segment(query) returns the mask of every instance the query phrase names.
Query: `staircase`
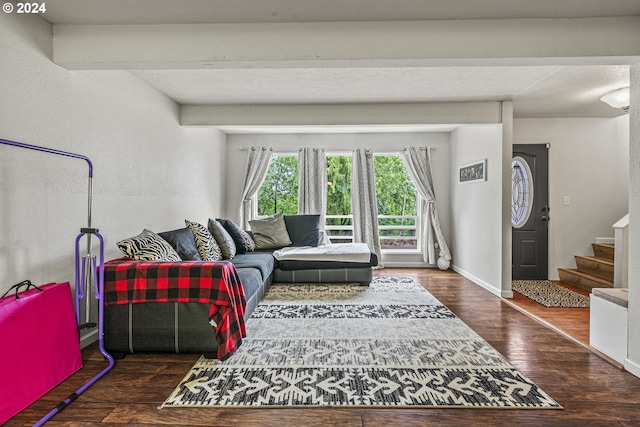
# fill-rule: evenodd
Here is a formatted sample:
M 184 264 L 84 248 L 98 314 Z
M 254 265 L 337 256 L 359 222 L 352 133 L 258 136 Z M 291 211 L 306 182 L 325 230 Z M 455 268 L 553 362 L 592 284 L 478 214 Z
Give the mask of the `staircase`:
M 575 256 L 577 269 L 558 268 L 560 281 L 588 291 L 594 288 L 612 288 L 614 279 L 614 244 L 599 244 L 593 243 L 592 248 L 595 256 Z

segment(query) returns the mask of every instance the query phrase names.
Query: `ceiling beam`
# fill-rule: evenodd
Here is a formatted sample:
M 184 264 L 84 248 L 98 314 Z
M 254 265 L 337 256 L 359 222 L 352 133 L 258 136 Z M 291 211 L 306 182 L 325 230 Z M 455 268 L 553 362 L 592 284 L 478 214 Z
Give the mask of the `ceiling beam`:
M 400 125 L 427 124 L 501 124 L 501 102 L 471 102 L 469 103 L 406 103 L 352 104 L 279 104 L 267 105 L 263 104 L 237 105 L 183 105 L 180 109 L 180 124 L 184 126 L 277 126 L 281 125 L 304 126 L 312 125 L 323 126 L 346 125 Z
M 479 20 L 352 22 L 321 22 L 299 23 L 146 25 L 53 25 L 53 62 L 68 69 L 147 69 L 281 67 L 407 66 L 550 65 L 630 64 L 640 61 L 640 17 L 626 17 L 559 19 L 513 19 Z

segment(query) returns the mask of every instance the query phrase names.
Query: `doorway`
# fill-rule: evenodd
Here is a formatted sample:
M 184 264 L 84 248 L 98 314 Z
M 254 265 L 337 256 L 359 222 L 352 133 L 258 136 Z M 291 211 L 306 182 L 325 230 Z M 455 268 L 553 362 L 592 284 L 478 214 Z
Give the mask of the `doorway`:
M 512 162 L 512 189 L 511 210 L 512 232 L 512 280 L 546 280 L 548 276 L 548 225 L 550 218 L 548 179 L 548 144 L 514 144 Z

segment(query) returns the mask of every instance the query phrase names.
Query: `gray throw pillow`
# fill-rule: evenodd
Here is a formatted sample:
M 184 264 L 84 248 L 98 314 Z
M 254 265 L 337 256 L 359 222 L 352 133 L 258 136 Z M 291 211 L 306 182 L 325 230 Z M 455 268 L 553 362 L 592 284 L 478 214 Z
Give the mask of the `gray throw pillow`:
M 236 246 L 236 253 L 240 254 L 253 251 L 255 250 L 255 243 L 252 238 L 247 232 L 236 225 L 232 220 L 226 219 L 217 218 L 216 220 L 222 224 L 226 231 L 230 234 L 233 239 Z
M 182 260 L 202 261 L 197 249 L 193 233 L 187 226 L 183 228 L 159 233 L 157 234 L 168 242 L 177 252 Z
M 157 234 L 150 230 L 144 229 L 139 235 L 118 241 L 117 245 L 124 255 L 135 260 L 154 261 L 182 261 L 179 255 L 171 245 Z
M 208 219 L 208 228 L 211 233 L 216 241 L 221 250 L 224 259 L 232 259 L 236 254 L 236 246 L 234 241 L 232 237 L 226 230 L 221 223 L 213 219 Z
M 320 229 L 320 214 L 302 214 L 300 215 L 285 215 L 284 218 L 288 233 L 292 242 L 292 246 L 300 247 L 305 246 L 317 247 L 319 245 L 321 236 Z
M 292 243 L 290 239 L 282 213 L 275 214 L 276 215 L 256 220 L 249 221 L 256 249 L 276 249 L 288 246 Z

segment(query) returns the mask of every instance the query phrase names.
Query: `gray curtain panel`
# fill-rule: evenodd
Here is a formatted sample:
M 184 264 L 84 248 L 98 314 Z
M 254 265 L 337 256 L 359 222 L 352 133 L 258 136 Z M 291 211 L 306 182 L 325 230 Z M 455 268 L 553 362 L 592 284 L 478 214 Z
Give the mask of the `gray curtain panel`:
M 298 175 L 299 179 L 298 198 L 298 214 L 320 214 L 320 228 L 324 229 L 327 198 L 327 162 L 324 148 L 314 148 L 306 147 L 299 149 L 298 160 Z
M 441 270 L 445 270 L 449 268 L 451 259 L 451 255 L 441 229 L 437 205 L 433 188 L 433 181 L 431 169 L 430 153 L 430 149 L 426 147 L 421 148 L 410 146 L 403 149 L 403 160 L 405 165 L 412 180 L 422 199 L 420 208 L 421 210 L 421 225 L 419 231 L 421 235 L 421 249 L 424 261 L 430 264 L 436 264 Z M 439 255 L 436 260 L 436 242 L 439 249 Z
M 352 183 L 351 187 L 352 195 L 352 203 L 354 234 L 354 241 L 359 242 L 366 243 L 369 247 L 378 257 L 379 263 L 377 268 L 382 268 L 382 258 L 378 228 L 378 217 L 373 158 L 373 152 L 369 149 L 354 149 L 352 157 Z
M 265 178 L 273 152 L 272 147 L 250 147 L 248 155 L 245 179 L 241 195 L 239 211 L 239 224 L 244 230 L 249 229 L 249 220 L 253 219 L 254 209 L 253 196 L 257 193 Z

